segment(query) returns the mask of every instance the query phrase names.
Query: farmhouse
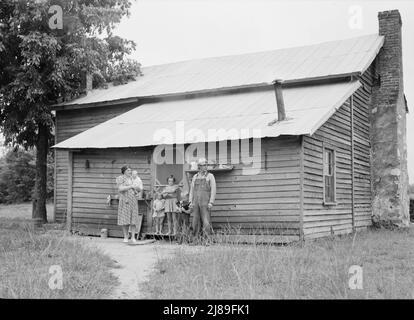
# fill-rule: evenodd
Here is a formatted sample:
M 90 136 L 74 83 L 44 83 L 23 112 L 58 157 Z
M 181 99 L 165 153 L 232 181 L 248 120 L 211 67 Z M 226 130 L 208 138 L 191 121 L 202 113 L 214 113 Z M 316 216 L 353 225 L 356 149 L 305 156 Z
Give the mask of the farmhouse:
M 56 142 L 55 217 L 58 222 L 67 221 L 71 229 L 89 234 L 98 234 L 102 228 L 108 229 L 110 236 L 121 236 L 120 227 L 116 225 L 117 209 L 115 180 L 125 162 L 137 170 L 144 184 L 146 196 L 138 201 L 143 220 L 142 232 L 150 232 L 152 227 L 151 208 L 151 191 L 173 172 L 187 191 L 193 170 L 191 162 L 199 156 L 206 156 L 217 182 L 217 196 L 212 212 L 213 227 L 217 231 L 230 226 L 245 234 L 264 233 L 296 240 L 351 232 L 371 225 L 373 220 L 385 224 L 404 226 L 409 224 L 406 147 L 406 114 L 408 110 L 403 90 L 401 35 L 401 19 L 398 10 L 379 12 L 379 33 L 355 38 L 287 49 L 187 61 L 143 68 L 143 75 L 128 84 L 89 91 L 86 96 L 56 106 Z

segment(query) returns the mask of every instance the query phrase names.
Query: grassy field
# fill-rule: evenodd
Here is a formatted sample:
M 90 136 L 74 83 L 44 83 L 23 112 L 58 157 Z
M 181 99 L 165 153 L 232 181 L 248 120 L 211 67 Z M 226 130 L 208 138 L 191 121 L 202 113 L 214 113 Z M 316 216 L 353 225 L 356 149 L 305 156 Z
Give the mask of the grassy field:
M 221 299 L 231 298 L 250 299 L 316 299 L 320 298 L 343 299 L 366 298 L 378 299 L 391 298 L 403 298 L 414 299 L 414 229 L 401 231 L 374 230 L 357 233 L 353 235 L 315 240 L 304 245 L 275 246 L 267 245 L 216 244 L 198 248 L 193 252 L 184 249 L 180 250 L 174 258 L 159 261 L 156 270 L 145 284 L 145 290 L 148 298 Z M 349 290 L 349 268 L 353 265 L 362 265 L 362 280 L 363 289 Z
M 105 297 L 113 288 L 117 284 L 117 280 L 111 275 L 110 269 L 116 266 L 110 258 L 95 250 L 89 250 L 82 246 L 79 240 L 68 236 L 63 229 L 63 225 L 55 224 L 47 224 L 41 228 L 34 230 L 30 224 L 31 210 L 31 204 L 0 206 L 0 298 L 45 298 L 79 299 L 86 298 L 91 299 Z M 49 286 L 49 280 L 58 274 L 49 273 L 51 266 L 60 266 L 62 272 L 63 288 L 52 290 Z
M 23 220 L 28 221 L 26 220 L 31 219 L 32 211 L 32 207 L 30 203 L 20 203 L 22 204 L 4 205 L 0 204 L 0 219 L 4 219 Z M 46 206 L 47 214 L 48 221 L 52 221 L 53 204 L 49 202 Z

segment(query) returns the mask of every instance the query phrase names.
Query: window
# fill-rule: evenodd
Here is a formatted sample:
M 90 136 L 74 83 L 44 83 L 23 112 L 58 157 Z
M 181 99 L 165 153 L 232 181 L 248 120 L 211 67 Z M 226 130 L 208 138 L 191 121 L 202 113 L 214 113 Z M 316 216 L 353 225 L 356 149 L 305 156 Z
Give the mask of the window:
M 324 148 L 324 154 L 323 158 L 324 164 L 324 178 L 323 176 L 324 182 L 324 204 L 335 204 L 336 200 L 336 192 L 335 161 L 335 153 L 333 149 Z

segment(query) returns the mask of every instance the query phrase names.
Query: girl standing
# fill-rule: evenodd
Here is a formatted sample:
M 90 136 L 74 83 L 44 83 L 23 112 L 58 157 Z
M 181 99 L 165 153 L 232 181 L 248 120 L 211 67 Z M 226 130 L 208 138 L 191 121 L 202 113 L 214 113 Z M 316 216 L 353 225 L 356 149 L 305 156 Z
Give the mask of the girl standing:
M 162 199 L 162 194 L 158 193 L 156 195 L 156 199 L 154 200 L 153 207 L 154 212 L 152 217 L 155 219 L 155 234 L 160 234 L 162 233 L 162 229 L 165 213 L 165 201 L 166 200 Z
M 176 204 L 178 200 L 179 196 L 179 185 L 175 184 L 176 180 L 174 176 L 172 175 L 166 179 L 168 184 L 165 188 L 162 194 L 165 200 L 165 211 L 167 215 L 168 227 L 168 231 L 167 235 L 174 235 L 177 233 L 177 229 L 178 225 L 177 216 L 179 209 Z

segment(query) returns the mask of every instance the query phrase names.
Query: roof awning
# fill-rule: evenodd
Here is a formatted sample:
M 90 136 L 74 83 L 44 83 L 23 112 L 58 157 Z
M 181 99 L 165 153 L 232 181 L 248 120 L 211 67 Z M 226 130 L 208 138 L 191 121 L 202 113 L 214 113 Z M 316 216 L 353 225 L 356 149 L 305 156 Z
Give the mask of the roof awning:
M 160 102 L 144 104 L 121 115 L 85 131 L 54 146 L 56 148 L 71 149 L 94 148 L 117 148 L 136 147 L 165 144 L 178 144 L 251 138 L 276 137 L 282 135 L 312 135 L 360 86 L 360 82 L 356 80 L 351 82 L 326 84 L 287 88 L 283 90 L 287 119 L 280 122 L 274 122 L 277 118 L 277 111 L 275 93 L 272 89 L 251 92 Z

